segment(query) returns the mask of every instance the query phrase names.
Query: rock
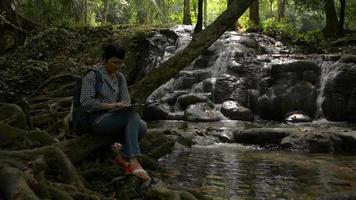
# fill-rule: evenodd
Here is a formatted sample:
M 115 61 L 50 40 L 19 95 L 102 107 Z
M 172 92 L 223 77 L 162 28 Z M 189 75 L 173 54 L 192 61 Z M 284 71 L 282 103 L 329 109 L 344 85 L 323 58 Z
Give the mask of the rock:
M 302 79 L 311 83 L 314 85 L 317 84 L 318 80 L 319 82 L 318 75 L 312 70 L 306 70 L 308 71 L 304 71 L 302 75 Z
M 245 45 L 245 46 L 253 49 L 257 49 L 259 48 L 259 44 L 258 43 L 254 38 L 246 37 L 242 37 L 237 41 L 241 44 Z
M 310 61 L 306 61 L 300 60 L 301 61 L 296 61 L 287 63 L 277 64 L 273 64 L 271 67 L 271 75 L 274 77 L 279 74 L 282 74 L 288 72 L 293 72 L 297 73 L 300 78 L 301 76 L 304 71 L 311 70 L 317 73 L 318 75 L 320 72 L 320 67 L 315 63 Z
M 356 63 L 356 56 L 354 55 L 344 55 L 340 58 L 339 62 L 344 63 Z
M 330 137 L 327 133 L 312 131 L 314 132 L 296 132 L 284 138 L 283 139 L 281 143 L 282 147 L 305 152 L 316 153 L 329 153 L 334 151 L 333 143 Z
M 334 147 L 335 151 L 342 152 L 356 152 L 356 131 L 351 131 L 353 132 L 345 132 L 337 133 L 333 133 L 332 138 L 334 145 Z
M 233 101 L 226 101 L 222 104 L 220 112 L 230 119 L 235 120 L 252 121 L 253 119 L 253 114 L 251 110 L 245 107 L 239 105 L 237 102 Z
M 239 143 L 247 144 L 266 145 L 280 145 L 282 140 L 282 139 L 291 134 L 295 131 L 295 129 L 287 128 L 253 128 L 251 129 L 243 130 L 241 131 L 239 130 L 234 133 L 234 137 L 236 142 Z
M 296 123 L 301 122 L 310 122 L 313 120 L 310 117 L 301 111 L 293 111 L 291 112 L 286 114 L 285 121 L 288 122 Z
M 216 78 L 210 78 L 205 80 L 201 83 L 203 84 L 202 86 L 203 88 L 202 87 L 203 92 L 209 93 L 213 93 L 214 91 L 216 80 Z
M 323 113 L 328 120 L 333 121 L 348 121 L 355 122 L 356 120 L 356 64 L 352 63 L 336 63 L 332 68 L 334 69 L 328 76 L 323 93 L 324 95 L 324 100 L 321 105 Z
M 202 81 L 206 79 L 211 78 L 212 74 L 213 73 L 209 70 L 196 70 L 192 71 L 183 71 L 179 72 L 178 77 L 175 79 L 173 88 L 176 89 L 188 89 L 192 88 L 193 85 Z
M 155 160 L 167 154 L 171 153 L 175 142 L 167 137 L 164 133 L 155 131 L 153 132 L 148 132 L 143 138 L 140 145 L 141 147 L 141 152 L 145 155 Z
M 240 105 L 246 105 L 248 101 L 248 92 L 245 80 L 244 78 L 238 78 L 235 76 L 227 74 L 221 74 L 217 79 L 215 84 L 214 97 L 215 103 L 222 103 L 225 101 L 229 100 L 233 100 L 237 101 Z
M 183 191 L 179 191 L 171 189 L 161 186 L 157 186 L 150 190 L 146 193 L 146 198 L 149 200 L 182 200 L 180 199 L 189 200 L 197 200 L 197 198 L 195 198 L 195 196 L 188 192 Z
M 143 119 L 148 120 L 161 120 L 168 119 L 169 111 L 170 110 L 168 105 L 164 104 L 154 103 L 156 104 L 151 104 L 146 107 L 143 112 Z
M 257 100 L 258 110 L 258 114 L 264 119 L 283 121 L 287 113 L 296 110 L 302 111 L 308 115 L 313 117 L 316 110 L 317 86 L 319 81 L 314 77 L 318 77 L 320 73 L 320 69 L 318 65 L 312 62 L 306 61 L 296 61 L 296 62 L 277 64 L 272 64 L 270 68 L 266 68 L 261 79 L 263 80 L 260 85 L 260 96 Z
M 196 103 L 198 104 L 190 105 L 185 111 L 185 120 L 190 121 L 196 122 L 201 121 L 207 122 L 208 121 L 219 121 L 226 118 L 219 112 L 220 111 L 215 110 L 213 105 L 206 103 Z
M 170 120 L 184 120 L 184 111 L 177 111 L 179 112 L 175 112 L 169 113 L 167 119 Z
M 188 106 L 192 104 L 203 102 L 208 102 L 209 100 L 209 99 L 206 95 L 202 94 L 194 94 L 190 93 L 190 94 L 183 95 L 181 96 L 177 99 L 177 103 L 184 109 Z

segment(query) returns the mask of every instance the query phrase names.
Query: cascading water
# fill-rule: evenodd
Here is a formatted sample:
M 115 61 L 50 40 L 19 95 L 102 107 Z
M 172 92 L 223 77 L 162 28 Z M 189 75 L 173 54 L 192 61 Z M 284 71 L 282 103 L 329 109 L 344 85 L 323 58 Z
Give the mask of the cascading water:
M 205 196 L 217 199 L 309 199 L 337 192 L 356 191 L 355 156 L 340 156 L 325 154 L 308 154 L 285 152 L 270 149 L 285 145 L 294 149 L 327 152 L 346 148 L 336 146 L 344 143 L 341 138 L 349 138 L 356 126 L 336 123 L 309 123 L 293 124 L 259 120 L 251 122 L 236 120 L 221 120 L 215 115 L 209 119 L 205 114 L 207 108 L 200 105 L 214 103 L 213 109 L 220 111 L 225 103 L 233 101 L 244 104 L 250 109 L 266 102 L 264 113 L 273 112 L 289 106 L 284 112 L 305 109 L 311 117 L 315 114 L 319 118 L 323 116 L 321 106 L 324 100 L 324 93 L 327 80 L 334 77 L 338 71 L 334 56 L 322 56 L 295 54 L 280 42 L 272 38 L 254 33 L 246 34 L 227 32 L 182 72 L 153 92 L 149 99 L 163 102 L 158 108 L 151 110 L 149 114 L 157 112 L 166 117 L 154 119 L 168 121 L 156 121 L 159 125 L 150 128 L 166 130 L 178 138 L 185 137 L 190 138 L 195 145 L 190 149 L 177 145 L 173 153 L 160 159 L 161 165 L 167 168 L 166 184 L 190 189 L 201 193 Z M 276 140 L 282 128 L 293 133 L 264 148 L 253 145 L 249 146 L 237 144 L 220 144 L 225 142 L 233 143 L 238 139 L 237 134 L 244 130 L 248 131 L 254 129 L 255 138 L 245 140 L 252 143 L 263 140 Z M 176 40 L 161 48 L 161 61 L 168 59 L 175 52 L 182 49 L 192 39 L 188 29 L 177 28 L 181 32 Z M 190 116 L 192 112 L 204 115 L 201 119 L 212 122 L 202 122 Z M 341 135 L 339 139 L 331 140 L 329 134 L 333 134 L 333 138 L 337 137 L 336 132 Z M 156 40 L 152 38 L 152 44 L 159 45 Z M 292 107 L 287 103 L 297 101 Z M 203 112 L 197 109 L 203 107 Z M 305 103 L 311 105 L 303 107 Z

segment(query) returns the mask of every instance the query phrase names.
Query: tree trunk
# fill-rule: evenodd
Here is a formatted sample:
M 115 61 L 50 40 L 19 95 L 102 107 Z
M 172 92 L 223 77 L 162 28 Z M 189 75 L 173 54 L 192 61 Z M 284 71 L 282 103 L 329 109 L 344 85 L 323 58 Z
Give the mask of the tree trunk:
M 338 33 L 339 24 L 338 21 L 335 7 L 334 0 L 324 0 L 325 6 L 326 22 L 326 26 L 323 31 L 325 36 L 336 36 Z
M 250 25 L 255 26 L 255 25 L 259 25 L 260 24 L 259 7 L 259 0 L 257 0 L 250 6 L 249 11 L 249 17 Z
M 236 22 L 232 23 L 232 24 L 228 29 L 228 31 L 236 31 L 237 29 L 237 25 L 238 23 L 236 19 Z M 228 0 L 227 3 L 227 7 L 229 7 L 234 0 Z
M 190 10 L 190 0 L 184 0 L 184 8 L 183 23 L 185 25 L 190 25 L 192 24 Z
M 143 1 L 141 0 L 135 0 L 136 7 L 137 11 L 137 24 L 140 25 L 145 24 L 146 20 L 146 14 L 147 14 L 143 5 Z
M 272 16 L 273 12 L 273 4 L 274 0 L 269 0 L 269 5 L 270 13 Z
M 285 17 L 285 12 L 286 0 L 279 0 L 277 1 L 278 11 L 277 20 L 279 21 L 283 18 Z
M 88 25 L 88 19 L 87 21 L 88 11 L 88 0 L 84 0 L 84 24 L 87 25 Z
M 339 27 L 339 35 L 343 35 L 344 33 L 344 27 L 345 17 L 345 13 L 346 1 L 344 0 L 340 0 L 340 12 Z
M 0 46 L 3 48 L 0 48 L 0 55 L 9 51 L 15 49 L 25 41 L 28 32 L 32 30 L 36 27 L 39 27 L 39 25 L 32 22 L 17 14 L 14 0 L 1 0 L 0 3 Z
M 196 34 L 202 31 L 203 15 L 203 0 L 198 0 L 198 16 L 196 25 L 194 30 L 194 34 Z
M 208 4 L 208 1 L 206 0 L 204 0 L 203 4 L 204 10 L 204 14 L 203 21 L 204 27 L 208 27 L 207 26 L 208 12 L 207 14 L 208 10 L 207 8 Z
M 104 0 L 104 5 L 103 14 L 102 18 L 101 25 L 105 25 L 107 23 L 107 19 L 109 4 L 110 1 L 108 0 Z
M 163 22 L 164 24 L 168 24 L 169 22 L 168 15 L 169 11 L 168 13 L 168 7 L 165 1 L 163 0 L 161 0 L 160 3 L 160 7 L 162 8 L 163 16 Z
M 130 88 L 130 92 L 133 98 L 139 102 L 144 102 L 149 95 L 156 89 L 161 85 L 168 81 L 172 77 L 187 66 L 204 51 L 220 37 L 224 32 L 230 28 L 232 24 L 236 23 L 237 19 L 246 11 L 255 0 L 234 0 L 226 10 L 212 23 L 208 26 L 202 31 L 194 36 L 192 40 L 186 48 L 172 57 L 167 60 L 166 62 L 162 63 L 160 67 L 153 70 L 146 76 L 131 87 Z

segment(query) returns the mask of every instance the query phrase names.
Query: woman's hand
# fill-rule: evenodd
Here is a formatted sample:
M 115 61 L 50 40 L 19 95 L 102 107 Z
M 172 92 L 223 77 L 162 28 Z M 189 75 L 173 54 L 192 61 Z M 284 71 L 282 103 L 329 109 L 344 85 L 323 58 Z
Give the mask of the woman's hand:
M 123 108 L 129 106 L 129 103 L 124 101 L 120 102 L 110 103 L 104 103 L 102 108 L 106 110 L 112 110 L 118 108 Z
M 129 103 L 124 101 L 120 102 L 112 103 L 114 104 L 114 108 L 123 108 L 129 106 Z

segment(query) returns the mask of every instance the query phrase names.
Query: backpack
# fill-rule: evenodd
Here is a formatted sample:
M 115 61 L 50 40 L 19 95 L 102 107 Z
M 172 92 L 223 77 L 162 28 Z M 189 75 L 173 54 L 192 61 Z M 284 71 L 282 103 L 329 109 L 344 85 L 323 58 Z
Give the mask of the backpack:
M 85 75 L 92 71 L 95 73 L 96 80 L 95 85 L 95 97 L 99 97 L 100 93 L 101 93 L 102 87 L 103 84 L 101 75 L 99 71 L 95 69 L 88 69 L 87 73 L 78 80 L 74 88 L 73 101 L 72 108 L 73 106 L 72 115 L 72 119 L 73 131 L 76 135 L 80 135 L 91 132 L 90 117 L 91 113 L 86 112 L 82 107 L 80 103 L 80 99 L 82 84 L 82 80 Z

